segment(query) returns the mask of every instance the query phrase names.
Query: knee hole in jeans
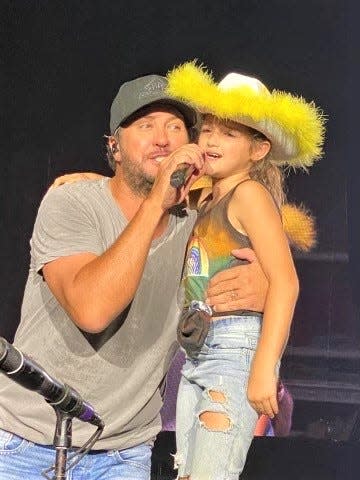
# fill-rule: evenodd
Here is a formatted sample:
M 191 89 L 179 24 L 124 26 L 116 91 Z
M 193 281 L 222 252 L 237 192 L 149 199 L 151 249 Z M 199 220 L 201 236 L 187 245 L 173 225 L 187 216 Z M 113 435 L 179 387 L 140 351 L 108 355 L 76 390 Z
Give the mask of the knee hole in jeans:
M 208 390 L 208 394 L 211 400 L 218 403 L 226 403 L 227 400 L 225 395 L 223 392 L 214 390 Z
M 206 411 L 199 414 L 199 419 L 202 426 L 209 430 L 214 431 L 221 431 L 223 432 L 228 431 L 231 427 L 231 421 L 229 417 L 226 413 L 220 412 Z
M 232 425 L 229 417 L 226 413 L 215 411 L 206 410 L 199 414 L 199 418 L 201 425 L 211 431 L 226 431 L 230 429 Z M 227 401 L 227 397 L 223 392 L 213 389 L 208 389 L 207 393 L 211 401 L 215 403 L 221 404 L 225 404 Z

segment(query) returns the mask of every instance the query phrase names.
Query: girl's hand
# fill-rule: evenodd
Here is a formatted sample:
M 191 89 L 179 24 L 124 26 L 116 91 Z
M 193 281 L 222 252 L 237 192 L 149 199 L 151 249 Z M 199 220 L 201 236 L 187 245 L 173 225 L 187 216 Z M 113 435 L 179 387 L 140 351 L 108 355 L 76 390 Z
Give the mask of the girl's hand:
M 278 413 L 277 390 L 277 386 L 278 378 L 274 371 L 267 368 L 258 367 L 253 364 L 250 375 L 248 384 L 247 395 L 250 405 L 260 414 L 265 414 L 272 418 Z

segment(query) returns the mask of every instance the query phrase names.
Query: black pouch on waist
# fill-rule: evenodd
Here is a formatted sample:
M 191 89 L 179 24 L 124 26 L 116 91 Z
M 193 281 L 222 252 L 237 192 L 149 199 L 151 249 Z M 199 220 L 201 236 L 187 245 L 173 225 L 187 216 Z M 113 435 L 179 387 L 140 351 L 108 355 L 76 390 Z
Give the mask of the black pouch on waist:
M 211 316 L 204 311 L 184 309 L 181 315 L 177 330 L 177 338 L 179 343 L 190 357 L 195 357 L 199 353 L 207 335 L 209 330 L 211 320 Z

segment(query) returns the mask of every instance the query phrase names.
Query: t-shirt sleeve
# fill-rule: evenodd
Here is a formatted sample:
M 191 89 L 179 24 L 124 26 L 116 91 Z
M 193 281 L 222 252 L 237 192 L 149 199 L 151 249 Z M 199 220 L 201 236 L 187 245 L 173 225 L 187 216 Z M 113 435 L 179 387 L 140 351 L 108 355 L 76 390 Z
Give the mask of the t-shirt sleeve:
M 94 216 L 91 215 L 91 209 L 87 208 L 85 200 L 81 201 L 65 188 L 60 187 L 47 193 L 40 205 L 31 240 L 31 266 L 35 271 L 39 272 L 45 264 L 58 258 L 81 253 L 93 253 L 99 256 L 103 251 L 102 242 L 96 227 Z

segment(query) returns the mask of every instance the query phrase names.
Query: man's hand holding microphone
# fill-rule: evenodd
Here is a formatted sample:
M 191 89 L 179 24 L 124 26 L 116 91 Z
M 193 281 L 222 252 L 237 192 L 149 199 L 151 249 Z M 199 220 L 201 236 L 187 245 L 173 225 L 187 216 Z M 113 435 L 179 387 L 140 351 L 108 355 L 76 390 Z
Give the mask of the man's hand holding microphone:
M 163 159 L 159 165 L 159 168 L 150 196 L 158 196 L 162 197 L 162 207 L 164 211 L 175 205 L 184 201 L 188 194 L 193 183 L 204 174 L 204 158 L 201 149 L 195 144 L 187 144 L 177 149 L 168 156 Z

